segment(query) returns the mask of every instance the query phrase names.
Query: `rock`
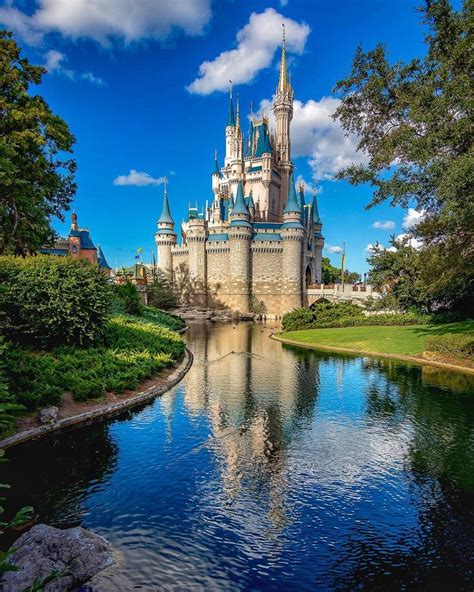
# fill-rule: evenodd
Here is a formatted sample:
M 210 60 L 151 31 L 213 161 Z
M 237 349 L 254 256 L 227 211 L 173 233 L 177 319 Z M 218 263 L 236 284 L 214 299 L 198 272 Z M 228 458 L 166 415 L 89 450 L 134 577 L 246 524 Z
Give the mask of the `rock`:
M 57 406 L 52 406 L 47 408 L 40 410 L 39 415 L 39 420 L 41 424 L 52 424 L 57 423 L 59 410 Z
M 60 578 L 42 588 L 45 592 L 64 591 L 73 589 L 88 581 L 96 574 L 114 563 L 114 556 L 111 545 L 102 537 L 81 527 L 77 527 L 63 530 L 39 523 L 17 539 L 13 546 L 16 550 L 9 561 L 20 568 L 17 572 L 8 572 L 4 575 L 1 588 L 3 592 L 17 592 L 31 586 L 36 578 L 42 580 L 55 571 L 65 572 Z

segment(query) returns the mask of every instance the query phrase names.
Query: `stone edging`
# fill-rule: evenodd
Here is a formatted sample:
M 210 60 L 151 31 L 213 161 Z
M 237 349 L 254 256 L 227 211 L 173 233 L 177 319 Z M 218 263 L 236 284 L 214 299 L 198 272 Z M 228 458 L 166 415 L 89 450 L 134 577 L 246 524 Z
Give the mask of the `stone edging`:
M 49 425 L 40 426 L 17 433 L 0 441 L 0 448 L 5 449 L 23 443 L 27 441 L 36 439 L 62 429 L 77 425 L 90 423 L 97 419 L 114 415 L 130 408 L 146 403 L 170 390 L 183 379 L 193 364 L 194 357 L 191 351 L 185 346 L 185 356 L 183 360 L 170 376 L 166 385 L 159 387 L 156 385 L 151 387 L 135 396 L 119 402 L 110 404 L 98 409 L 88 411 L 69 417 L 60 420 L 53 424 Z
M 286 344 L 309 349 L 353 354 L 354 355 L 389 358 L 407 362 L 413 362 L 422 365 L 429 365 L 468 374 L 474 374 L 474 368 L 421 358 L 410 356 L 406 356 L 394 354 L 381 353 L 330 346 L 315 344 L 308 344 L 292 340 L 286 339 L 271 333 L 270 338 Z

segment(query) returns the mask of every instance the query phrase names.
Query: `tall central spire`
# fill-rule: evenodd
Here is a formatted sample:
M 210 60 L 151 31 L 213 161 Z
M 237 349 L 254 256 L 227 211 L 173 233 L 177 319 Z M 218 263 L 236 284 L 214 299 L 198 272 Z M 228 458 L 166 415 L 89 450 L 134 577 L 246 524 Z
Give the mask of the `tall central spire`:
M 278 93 L 285 93 L 288 88 L 287 66 L 286 59 L 286 45 L 285 26 L 286 25 L 282 24 L 282 45 L 281 54 L 280 69 L 278 87 Z
M 229 80 L 229 111 L 227 123 L 227 126 L 235 126 L 234 108 L 233 106 L 232 85 L 232 81 Z

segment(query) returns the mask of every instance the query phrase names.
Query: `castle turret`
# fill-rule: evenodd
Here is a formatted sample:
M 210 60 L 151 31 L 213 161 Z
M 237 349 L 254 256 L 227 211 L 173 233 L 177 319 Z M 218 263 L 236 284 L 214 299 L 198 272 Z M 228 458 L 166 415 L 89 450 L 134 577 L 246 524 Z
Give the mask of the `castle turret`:
M 288 197 L 283 213 L 283 223 L 281 229 L 281 234 L 283 241 L 283 259 L 282 263 L 283 279 L 282 293 L 285 295 L 282 304 L 283 312 L 288 312 L 302 305 L 302 270 L 304 229 L 301 222 L 302 216 L 301 206 L 298 200 L 294 183 L 293 175 L 291 173 L 290 180 L 290 185 Z
M 217 148 L 215 151 L 215 156 L 214 169 L 212 175 L 212 191 L 213 191 L 216 196 L 219 190 L 220 169 L 219 171 L 218 159 Z
M 162 212 L 157 222 L 157 230 L 155 234 L 155 240 L 157 247 L 158 266 L 163 272 L 172 284 L 173 279 L 173 269 L 172 246 L 176 244 L 177 238 L 174 228 L 174 221 L 171 215 L 168 198 L 167 185 L 167 181 L 165 178 L 164 185 L 164 191 Z
M 313 243 L 315 262 L 315 278 L 317 283 L 321 283 L 322 275 L 322 252 L 324 245 L 324 238 L 321 232 L 322 228 L 322 221 L 319 214 L 316 191 L 315 191 L 311 208 Z
M 225 165 L 227 167 L 235 156 L 235 135 L 236 129 L 233 103 L 232 92 L 232 84 L 229 91 L 229 110 L 227 122 L 225 130 L 226 140 Z
M 229 232 L 230 246 L 230 275 L 231 279 L 229 285 L 230 299 L 232 303 L 232 307 L 242 313 L 248 313 L 250 310 L 250 245 L 252 234 L 252 228 L 250 224 L 250 214 L 245 203 L 242 181 L 238 181 L 237 190 L 234 204 L 230 218 Z
M 293 166 L 291 159 L 290 125 L 293 115 L 293 90 L 288 78 L 286 58 L 286 52 L 285 29 L 283 24 L 282 45 L 279 78 L 273 109 L 276 123 L 275 138 L 276 159 L 282 174 L 281 185 L 281 197 L 288 195 L 289 185 L 289 178 L 293 170 Z
M 194 215 L 189 219 L 188 226 L 188 230 L 186 236 L 186 241 L 188 245 L 189 255 L 189 289 L 193 297 L 193 301 L 196 306 L 203 307 L 207 307 L 207 260 L 206 251 L 207 225 L 202 215 Z

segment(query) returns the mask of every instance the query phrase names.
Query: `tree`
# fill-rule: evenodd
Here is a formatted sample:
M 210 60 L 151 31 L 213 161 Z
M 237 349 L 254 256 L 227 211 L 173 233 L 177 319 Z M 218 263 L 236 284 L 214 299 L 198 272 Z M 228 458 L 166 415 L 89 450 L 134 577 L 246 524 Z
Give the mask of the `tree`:
M 414 203 L 417 209 L 424 212 L 424 219 L 412 232 L 423 241 L 419 255 L 424 271 L 420 276 L 428 293 L 442 304 L 454 307 L 464 307 L 474 284 L 474 181 L 472 80 L 474 67 L 472 38 L 469 34 L 469 24 L 472 20 L 473 3 L 467 0 L 460 11 L 454 11 L 448 0 L 426 0 L 421 11 L 428 29 L 425 39 L 427 53 L 406 63 L 389 64 L 383 44 L 368 52 L 357 49 L 350 74 L 335 85 L 342 102 L 334 114 L 346 131 L 360 136 L 358 148 L 368 156 L 367 164 L 351 165 L 337 176 L 354 184 L 369 183 L 376 189 L 368 208 L 389 199 L 391 204 L 406 207 Z
M 19 48 L 9 32 L 0 31 L 0 247 L 0 253 L 23 255 L 36 252 L 41 245 L 50 243 L 55 235 L 50 222 L 51 217 L 63 218 L 63 211 L 68 209 L 76 188 L 74 181 L 76 163 L 72 158 L 64 159 L 61 153 L 71 153 L 75 139 L 65 122 L 52 112 L 45 100 L 37 95 L 30 95 L 28 91 L 31 84 L 40 84 L 46 68 L 31 65 L 26 58 L 21 57 Z
M 391 237 L 391 249 L 386 249 L 380 244 L 375 244 L 368 258 L 371 269 L 369 276 L 370 282 L 376 289 L 388 291 L 395 300 L 396 305 L 404 309 L 414 307 L 418 309 L 429 308 L 429 300 L 424 293 L 420 280 L 420 254 L 409 242 L 407 238 L 401 240 Z
M 168 309 L 176 306 L 176 298 L 173 292 L 170 284 L 165 274 L 159 268 L 153 271 L 153 278 L 151 283 L 147 287 L 148 301 L 149 305 L 153 306 L 160 309 Z
M 325 284 L 332 284 L 341 282 L 341 269 L 333 266 L 330 261 L 330 259 L 326 257 L 322 257 L 321 267 L 322 283 Z M 352 272 L 347 269 L 346 268 L 344 276 L 346 283 L 355 283 L 360 281 L 360 274 L 356 272 Z

